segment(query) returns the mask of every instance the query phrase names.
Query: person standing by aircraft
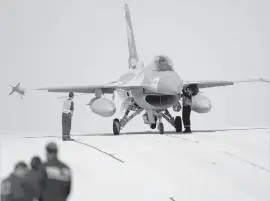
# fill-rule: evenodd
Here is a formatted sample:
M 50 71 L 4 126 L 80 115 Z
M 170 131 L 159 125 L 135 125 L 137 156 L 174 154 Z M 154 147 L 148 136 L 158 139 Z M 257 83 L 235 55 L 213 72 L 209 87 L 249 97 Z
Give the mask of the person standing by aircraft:
M 190 117 L 191 113 L 192 96 L 192 94 L 191 90 L 187 87 L 187 88 L 182 90 L 182 100 L 183 106 L 182 113 L 182 117 L 185 129 L 184 133 L 191 133 Z
M 40 169 L 41 185 L 41 195 L 40 200 L 45 201 L 66 201 L 71 191 L 72 177 L 70 168 L 65 164 L 58 159 L 58 149 L 57 145 L 53 142 L 50 142 L 46 147 L 47 161 L 42 164 Z
M 68 99 L 64 101 L 63 105 L 62 120 L 62 139 L 63 141 L 72 139 L 70 137 L 70 133 L 72 121 L 72 118 L 74 110 L 74 101 L 73 103 L 74 93 L 72 92 L 69 93 L 69 97 Z

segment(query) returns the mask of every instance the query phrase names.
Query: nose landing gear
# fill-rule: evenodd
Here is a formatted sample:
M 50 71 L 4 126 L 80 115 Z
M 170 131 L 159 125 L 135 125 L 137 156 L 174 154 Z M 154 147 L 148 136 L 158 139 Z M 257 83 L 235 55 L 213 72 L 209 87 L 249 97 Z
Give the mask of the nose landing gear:
M 173 118 L 167 109 L 163 112 L 165 113 L 161 113 L 161 116 L 160 121 L 162 117 L 168 121 L 175 129 L 177 133 L 181 133 L 182 131 L 182 120 L 180 116 L 176 116 L 175 119 Z M 162 123 L 158 128 L 159 128 L 160 133 L 163 134 L 164 130 L 164 127 Z
M 164 126 L 162 122 L 158 124 L 158 129 L 160 134 L 164 134 Z

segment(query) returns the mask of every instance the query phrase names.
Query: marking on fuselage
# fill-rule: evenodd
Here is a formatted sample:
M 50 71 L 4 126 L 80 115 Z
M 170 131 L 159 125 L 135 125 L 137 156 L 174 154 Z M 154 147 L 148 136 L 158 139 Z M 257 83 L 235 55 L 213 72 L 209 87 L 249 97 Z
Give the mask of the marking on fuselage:
M 157 85 L 159 81 L 160 78 L 158 77 L 154 79 L 153 82 L 156 86 Z

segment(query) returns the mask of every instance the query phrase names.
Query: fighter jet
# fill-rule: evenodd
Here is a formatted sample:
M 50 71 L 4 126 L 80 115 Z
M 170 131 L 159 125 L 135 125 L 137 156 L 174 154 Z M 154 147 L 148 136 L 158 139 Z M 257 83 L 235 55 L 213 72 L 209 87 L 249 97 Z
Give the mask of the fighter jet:
M 212 107 L 211 101 L 205 96 L 200 93 L 200 89 L 204 88 L 219 87 L 224 86 L 233 85 L 237 82 L 231 81 L 183 81 L 179 75 L 174 69 L 174 65 L 171 59 L 165 55 L 158 55 L 153 58 L 152 62 L 145 66 L 142 61 L 138 58 L 133 30 L 131 20 L 129 8 L 125 3 L 125 14 L 129 55 L 128 61 L 129 69 L 115 81 L 102 85 L 73 86 L 65 87 L 58 87 L 40 88 L 36 90 L 46 90 L 49 92 L 72 92 L 82 94 L 90 93 L 95 95 L 88 104 L 92 112 L 103 117 L 112 117 L 116 111 L 116 107 L 114 101 L 107 98 L 105 95 L 117 93 L 122 100 L 122 104 L 121 108 L 125 111 L 121 119 L 115 118 L 113 121 L 113 131 L 114 135 L 119 135 L 129 121 L 144 111 L 142 116 L 144 123 L 149 125 L 152 130 L 158 128 L 160 134 L 164 133 L 163 119 L 169 122 L 174 128 L 176 132 L 182 132 L 182 120 L 180 116 L 173 117 L 170 113 L 168 109 L 173 108 L 173 110 L 179 112 L 181 109 L 181 100 L 182 90 L 188 87 L 191 89 L 193 95 L 192 104 L 192 111 L 199 113 L 206 113 L 210 111 Z
M 8 94 L 11 95 L 15 92 L 19 94 L 21 97 L 22 100 L 24 95 L 25 97 L 26 92 L 25 89 L 24 89 L 20 87 L 20 83 L 18 83 L 15 87 L 11 85 L 10 86 L 12 87 L 12 91 Z

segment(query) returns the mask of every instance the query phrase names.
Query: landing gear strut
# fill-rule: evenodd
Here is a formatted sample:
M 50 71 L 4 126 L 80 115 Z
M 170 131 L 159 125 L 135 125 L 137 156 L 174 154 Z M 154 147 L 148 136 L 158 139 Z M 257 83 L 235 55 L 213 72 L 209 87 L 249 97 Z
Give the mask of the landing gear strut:
M 181 133 L 182 131 L 182 120 L 180 116 L 176 116 L 175 119 L 173 118 L 167 109 L 166 109 L 163 114 L 162 112 L 160 113 L 162 117 L 168 121 L 175 129 L 177 133 Z M 159 127 L 159 130 L 161 134 L 163 134 L 164 131 L 164 128 L 162 123 L 161 130 Z M 161 132 L 163 129 L 163 132 L 161 133 Z
M 162 118 L 166 119 L 175 129 L 177 133 L 181 133 L 182 131 L 182 120 L 180 116 L 175 116 L 177 117 L 173 118 L 167 109 L 166 110 L 160 111 L 156 111 L 154 118 L 155 118 L 155 123 L 150 123 L 150 128 L 153 129 L 157 128 L 158 129 L 160 134 L 163 134 L 164 132 L 164 125 L 162 121 Z M 132 98 L 128 104 L 128 107 L 122 119 L 121 120 L 117 119 L 117 118 L 113 120 L 113 131 L 114 135 L 118 135 L 121 133 L 120 132 L 128 122 L 143 111 L 144 109 L 138 106 L 134 101 Z M 129 116 L 129 114 L 131 110 L 135 112 Z M 145 123 L 149 124 L 147 120 Z
M 164 132 L 164 125 L 162 121 L 162 112 L 159 112 L 157 116 L 157 126 L 160 134 L 163 134 Z
M 120 130 L 123 129 L 126 124 L 132 119 L 143 111 L 144 109 L 137 106 L 137 104 L 133 101 L 135 100 L 131 100 L 129 105 L 122 119 L 121 120 L 117 119 L 117 118 L 113 120 L 113 131 L 114 135 L 118 135 L 120 134 Z M 131 110 L 135 112 L 129 116 L 128 115 Z

